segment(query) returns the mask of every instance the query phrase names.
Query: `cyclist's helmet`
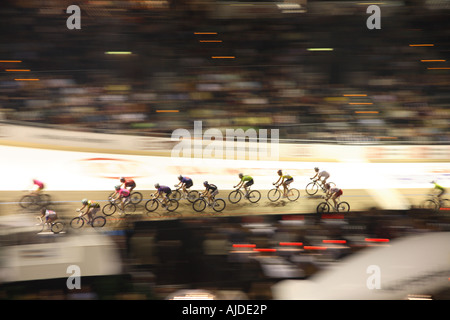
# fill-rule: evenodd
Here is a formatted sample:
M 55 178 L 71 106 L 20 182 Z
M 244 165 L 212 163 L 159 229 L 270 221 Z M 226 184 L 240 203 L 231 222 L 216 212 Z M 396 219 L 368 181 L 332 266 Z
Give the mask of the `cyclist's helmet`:
M 330 189 L 331 186 L 330 183 L 326 183 L 325 186 L 326 189 Z
M 120 185 L 116 185 L 115 188 L 115 190 L 119 190 L 121 186 Z
M 239 173 L 239 177 L 242 178 L 243 177 L 243 173 Z
M 314 169 L 316 172 L 320 170 L 318 169 L 320 168 L 316 167 Z
M 433 181 L 431 181 L 431 184 L 435 184 L 436 183 L 433 179 Z
M 203 184 L 205 187 L 208 185 L 208 181 L 204 181 Z
M 180 181 L 184 178 L 183 177 L 182 175 L 179 175 L 178 178 Z
M 121 177 L 120 180 L 120 182 L 125 182 L 125 178 L 123 177 Z
M 86 199 L 82 199 L 82 201 L 81 201 L 83 205 L 86 205 L 88 203 L 88 199 L 84 198 Z
M 278 175 L 280 175 L 281 177 L 282 173 L 282 170 L 281 169 L 277 171 Z
M 153 186 L 158 189 L 160 187 L 159 183 L 157 183 Z

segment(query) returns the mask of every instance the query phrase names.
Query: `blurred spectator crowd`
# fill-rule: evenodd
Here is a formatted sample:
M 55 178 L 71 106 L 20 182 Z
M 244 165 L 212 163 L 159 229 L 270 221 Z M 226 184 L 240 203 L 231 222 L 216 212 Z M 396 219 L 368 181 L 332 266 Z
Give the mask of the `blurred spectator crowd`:
M 45 124 L 84 131 L 115 132 L 144 135 L 169 135 L 177 128 L 193 129 L 193 120 L 203 120 L 203 128 L 278 128 L 282 139 L 348 142 L 448 143 L 450 139 L 449 129 L 450 107 L 449 97 L 450 69 L 429 69 L 449 66 L 450 46 L 447 10 L 432 10 L 419 1 L 382 9 L 382 30 L 368 30 L 366 26 L 366 7 L 355 3 L 341 11 L 335 11 L 336 2 L 320 13 L 312 1 L 306 14 L 276 14 L 273 18 L 215 19 L 209 10 L 196 8 L 185 3 L 162 10 L 138 9 L 113 5 L 122 2 L 92 1 L 81 5 L 81 30 L 67 30 L 65 7 L 42 7 L 42 2 L 20 1 L 8 5 L 1 11 L 2 41 L 0 45 L 0 59 L 23 61 L 19 63 L 0 63 L 0 119 Z M 19 77 L 36 78 L 40 81 L 15 81 L 18 73 L 4 72 L 8 68 L 25 68 L 31 71 Z M 333 50 L 312 52 L 310 48 L 328 48 Z M 434 46 L 409 46 L 426 43 Z M 446 60 L 426 63 L 421 60 Z M 106 54 L 119 51 L 126 54 Z

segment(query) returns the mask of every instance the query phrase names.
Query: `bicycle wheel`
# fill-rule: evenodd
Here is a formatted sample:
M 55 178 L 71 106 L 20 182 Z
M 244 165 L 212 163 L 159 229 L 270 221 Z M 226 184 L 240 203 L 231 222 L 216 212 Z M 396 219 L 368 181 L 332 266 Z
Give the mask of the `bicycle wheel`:
M 197 212 L 201 212 L 205 209 L 206 205 L 206 201 L 202 198 L 199 198 L 193 202 L 193 209 Z
M 178 207 L 179 206 L 179 202 L 173 199 L 170 199 L 167 206 L 166 207 L 167 210 L 171 212 L 175 211 Z
M 25 195 L 19 200 L 19 204 L 22 208 L 27 209 L 25 208 L 35 207 L 37 204 L 37 197 L 30 195 Z
M 83 218 L 79 217 L 76 217 L 71 220 L 70 225 L 72 228 L 77 229 L 81 228 L 84 224 L 85 222 Z
M 338 203 L 337 207 L 337 211 L 340 212 L 349 212 L 350 209 L 350 205 L 346 202 L 341 202 L 339 203 Z
M 235 204 L 237 203 L 241 200 L 242 196 L 242 194 L 240 190 L 234 190 L 228 195 L 228 199 L 230 202 L 231 203 Z
M 181 199 L 182 195 L 182 193 L 178 190 L 176 190 L 172 192 L 169 197 L 171 199 L 175 199 L 173 200 L 179 201 Z
M 300 194 L 299 190 L 298 190 L 294 188 L 288 190 L 287 195 L 288 200 L 292 201 L 296 201 L 300 196 Z
M 102 216 L 96 216 L 92 221 L 91 226 L 94 228 L 99 228 L 103 227 L 106 223 L 106 218 Z
M 56 234 L 57 234 L 64 230 L 64 224 L 61 222 L 56 222 L 54 223 L 53 223 L 51 227 L 51 231 Z
M 124 206 L 124 210 L 125 214 L 130 214 L 135 212 L 136 210 L 136 205 L 134 203 L 130 202 L 128 203 Z
M 424 209 L 436 211 L 438 210 L 438 205 L 434 200 L 428 199 L 430 200 L 425 200 L 422 205 L 423 210 Z
M 142 201 L 143 197 L 142 193 L 138 192 L 133 192 L 130 196 L 131 203 L 136 204 L 138 204 Z
M 214 211 L 219 212 L 223 211 L 225 209 L 226 205 L 225 201 L 222 199 L 217 199 L 213 202 L 213 206 L 212 207 Z
M 311 196 L 316 194 L 317 193 L 319 188 L 316 182 L 311 182 L 306 186 L 305 190 L 307 194 Z
M 188 201 L 192 203 L 198 199 L 200 195 L 198 191 L 196 190 L 192 190 L 191 192 L 190 190 L 187 196 Z
M 248 196 L 248 200 L 253 203 L 255 203 L 259 201 L 261 197 L 261 195 L 259 191 L 257 190 L 252 190 L 254 191 L 250 191 Z
M 269 191 L 267 195 L 269 200 L 273 202 L 277 201 L 281 197 L 281 193 L 279 189 L 277 188 L 276 188 L 269 190 Z
M 108 204 L 106 204 L 102 209 L 103 214 L 107 216 L 111 216 L 112 215 L 116 212 L 117 208 L 114 204 L 110 203 Z
M 317 213 L 328 213 L 330 211 L 330 207 L 328 203 L 326 202 L 321 202 L 317 207 Z
M 155 199 L 151 199 L 146 202 L 145 207 L 148 212 L 152 212 L 156 210 L 158 207 L 159 206 L 159 202 Z

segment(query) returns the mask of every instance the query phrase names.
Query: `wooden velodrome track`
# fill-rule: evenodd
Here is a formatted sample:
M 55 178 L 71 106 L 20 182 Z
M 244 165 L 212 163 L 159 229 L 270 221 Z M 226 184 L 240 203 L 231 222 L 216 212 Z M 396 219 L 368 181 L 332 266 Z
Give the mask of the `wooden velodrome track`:
M 193 210 L 192 204 L 185 200 L 181 200 L 178 209 L 174 212 L 177 214 L 171 214 L 160 207 L 155 211 L 160 214 L 151 214 L 147 215 L 144 205 L 149 196 L 155 190 L 135 190 L 143 192 L 144 199 L 137 207 L 137 211 L 133 214 L 142 219 L 151 219 L 177 216 L 178 217 L 220 216 L 254 215 L 267 214 L 312 214 L 316 212 L 316 207 L 322 200 L 320 196 L 321 191 L 315 196 L 308 196 L 304 190 L 300 189 L 301 197 L 296 201 L 292 202 L 285 199 L 281 199 L 273 203 L 267 199 L 267 190 L 260 190 L 262 196 L 258 203 L 250 203 L 247 199 L 242 199 L 239 203 L 235 204 L 230 203 L 227 198 L 230 191 L 221 191 L 217 197 L 225 199 L 226 203 L 226 208 L 222 213 L 218 214 L 208 207 L 202 213 L 198 213 Z M 69 219 L 77 215 L 76 209 L 81 207 L 81 199 L 86 198 L 98 201 L 102 207 L 107 203 L 106 198 L 111 191 L 49 191 L 45 192 L 52 196 L 52 203 L 49 207 L 57 212 L 61 218 Z M 371 195 L 364 190 L 345 190 L 341 200 L 349 203 L 351 207 L 350 213 L 363 211 L 372 208 L 380 208 L 380 206 Z M 20 207 L 18 201 L 27 192 L 9 191 L 5 191 L 0 194 L 0 215 L 11 215 L 23 213 L 27 213 L 34 214 L 34 212 Z M 419 206 L 426 196 L 428 189 L 403 189 L 399 192 L 409 201 L 412 206 Z M 113 216 L 118 218 L 118 211 Z

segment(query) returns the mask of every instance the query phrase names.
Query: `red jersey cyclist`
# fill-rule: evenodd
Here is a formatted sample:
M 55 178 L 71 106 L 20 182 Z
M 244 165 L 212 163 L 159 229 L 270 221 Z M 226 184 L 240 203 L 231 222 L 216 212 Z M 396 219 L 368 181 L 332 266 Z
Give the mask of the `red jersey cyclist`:
M 124 211 L 124 208 L 125 204 L 129 199 L 130 194 L 131 194 L 130 190 L 121 187 L 121 185 L 117 185 L 116 187 L 115 185 L 115 191 L 111 198 L 112 199 L 116 201 L 120 201 L 120 205 L 119 209 L 123 211 Z
M 121 186 L 122 188 L 127 189 L 127 187 L 131 195 L 136 186 L 136 184 L 134 180 L 132 179 L 127 179 L 123 177 L 120 178 Z
M 337 206 L 337 202 L 336 199 L 342 195 L 343 193 L 342 189 L 335 187 L 331 188 L 330 184 L 328 182 L 325 186 L 326 192 L 325 198 L 328 199 L 332 199 L 334 203 L 334 207 L 336 210 Z

